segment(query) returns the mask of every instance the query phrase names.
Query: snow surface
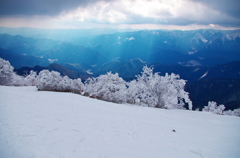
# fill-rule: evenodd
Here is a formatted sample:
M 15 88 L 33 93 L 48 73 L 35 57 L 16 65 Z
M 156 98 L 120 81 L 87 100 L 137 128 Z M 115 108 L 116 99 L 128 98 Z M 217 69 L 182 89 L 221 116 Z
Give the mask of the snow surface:
M 131 38 L 125 38 L 125 42 L 127 39 L 128 41 L 135 40 L 135 38 L 133 37 L 129 37 Z
M 215 115 L 210 113 L 182 110 L 168 110 L 110 103 L 70 93 L 44 92 L 38 92 L 35 87 L 10 87 L 0 86 L 0 158 L 102 158 L 106 157 L 113 158 L 183 158 L 240 158 L 240 117 Z M 172 132 L 173 128 L 176 132 Z
M 199 79 L 199 80 L 205 77 L 208 73 L 208 71 L 202 75 Z

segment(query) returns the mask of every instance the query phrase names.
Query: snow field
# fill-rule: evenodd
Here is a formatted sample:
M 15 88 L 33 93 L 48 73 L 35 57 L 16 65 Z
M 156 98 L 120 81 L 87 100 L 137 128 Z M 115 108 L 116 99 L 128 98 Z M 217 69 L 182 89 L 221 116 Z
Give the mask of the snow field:
M 236 158 L 240 157 L 240 117 L 216 115 L 210 113 L 181 110 L 169 110 L 152 108 L 110 103 L 70 93 L 64 93 L 36 91 L 36 87 L 12 87 L 0 86 L 0 158 L 80 158 L 147 158 L 175 158 L 198 158 L 202 157 L 211 158 Z M 176 132 L 172 132 L 173 128 Z

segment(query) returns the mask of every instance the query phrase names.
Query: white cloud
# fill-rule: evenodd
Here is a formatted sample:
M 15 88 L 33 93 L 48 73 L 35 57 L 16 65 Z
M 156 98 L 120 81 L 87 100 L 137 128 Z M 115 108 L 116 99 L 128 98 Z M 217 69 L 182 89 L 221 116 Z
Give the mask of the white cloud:
M 78 9 L 66 12 L 62 12 L 58 19 L 63 20 L 76 20 L 84 22 L 108 23 L 123 24 L 142 24 L 146 23 L 159 24 L 178 25 L 201 24 L 207 25 L 212 24 L 222 24 L 227 22 L 231 23 L 234 19 L 218 11 L 213 9 L 206 6 L 202 3 L 196 1 L 186 0 L 167 0 L 169 1 L 161 0 L 119 0 L 115 1 L 101 1 L 97 2 L 93 5 L 88 5 L 85 7 L 79 7 Z
M 85 22 L 94 21 L 102 23 L 145 23 L 145 20 L 152 21 L 150 20 L 161 21 L 166 21 L 166 19 L 172 16 L 171 10 L 175 11 L 173 9 L 173 8 L 178 6 L 180 1 L 176 0 L 173 0 L 162 2 L 158 0 L 145 1 L 143 0 L 136 0 L 132 1 L 128 0 L 119 0 L 117 1 L 113 1 L 109 2 L 103 1 L 98 2 L 93 5 L 89 5 L 83 8 L 84 7 L 79 7 L 78 9 L 66 12 L 66 11 L 62 12 L 60 16 L 59 15 L 59 19 L 63 19 L 68 20 L 66 19 L 85 21 Z
M 126 10 L 133 14 L 135 14 L 143 17 L 152 18 L 164 18 L 165 15 L 166 17 L 166 13 L 169 14 L 171 10 L 171 8 L 175 6 L 178 2 L 174 0 L 174 1 L 167 1 L 164 3 L 160 2 L 162 1 L 155 0 L 149 1 L 144 1 L 139 0 L 135 1 L 126 1 L 129 3 L 125 3 L 125 6 Z M 176 3 L 175 5 L 174 5 L 171 3 L 175 1 Z
M 66 12 L 67 11 L 62 12 L 59 17 L 59 20 L 77 20 L 83 22 L 87 22 L 106 23 L 119 23 L 123 22 L 126 18 L 126 15 L 120 11 L 117 5 L 118 2 L 111 3 L 102 1 L 101 1 L 99 2 L 98 2 L 93 5 L 89 5 L 86 7 L 80 7 L 75 10 Z

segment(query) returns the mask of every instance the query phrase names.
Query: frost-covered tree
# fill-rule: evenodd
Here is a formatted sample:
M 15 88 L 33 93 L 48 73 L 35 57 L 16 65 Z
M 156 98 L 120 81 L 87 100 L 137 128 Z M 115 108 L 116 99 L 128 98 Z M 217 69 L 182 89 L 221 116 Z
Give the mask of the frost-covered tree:
M 236 116 L 240 117 L 240 108 L 237 109 L 224 111 L 225 110 L 225 106 L 221 104 L 221 105 L 218 106 L 216 102 L 212 101 L 209 101 L 208 104 L 208 106 L 204 106 L 204 109 L 203 107 L 202 111 L 214 113 L 214 114 L 225 115 Z
M 140 105 L 143 104 L 147 105 L 151 107 L 157 106 L 158 103 L 157 99 L 161 97 L 161 94 L 156 91 L 159 90 L 160 86 L 156 87 L 155 87 L 156 82 L 159 78 L 159 75 L 157 74 L 153 74 L 153 69 L 146 66 L 143 67 L 143 72 L 140 73 L 142 74 L 137 76 L 137 80 L 134 82 L 135 81 L 131 82 L 136 84 L 135 85 L 131 84 L 129 87 L 130 90 L 134 91 L 135 88 L 135 93 L 132 93 L 132 95 L 137 95 L 133 98 L 137 98 Z M 160 94 L 157 96 L 156 92 L 157 93 Z M 133 86 L 135 87 L 130 87 Z
M 62 91 L 71 92 L 71 88 L 73 88 L 72 85 L 72 80 L 67 76 L 62 77 L 59 81 L 57 90 L 58 89 L 60 91 Z
M 127 87 L 127 102 L 131 104 L 136 104 L 140 105 L 141 104 L 140 97 L 141 94 L 144 89 L 144 86 L 139 84 L 138 83 L 136 80 L 133 80 L 127 83 L 127 85 L 128 89 Z
M 0 85 L 15 86 L 24 86 L 28 85 L 26 81 L 25 81 L 23 76 L 20 76 L 16 74 L 13 70 L 14 69 L 9 62 L 10 61 L 3 60 L 5 59 L 0 58 Z
M 11 84 L 13 86 L 28 86 L 28 83 L 25 81 L 23 76 L 20 76 L 14 73 L 13 76 L 13 78 Z
M 29 86 L 36 86 L 38 83 L 37 77 L 37 73 L 36 72 L 31 70 L 29 74 L 24 78 L 25 83 Z
M 58 90 L 60 91 L 67 92 L 71 92 L 81 94 L 84 88 L 84 87 L 83 83 L 82 83 L 80 78 L 76 79 L 73 80 L 68 77 L 69 76 L 63 76 L 58 85 Z
M 150 68 L 144 65 L 142 74 L 138 75 L 136 81 L 132 81 L 132 82 L 129 86 L 129 94 L 134 100 L 139 99 L 140 103 L 141 104 L 145 104 L 149 106 L 154 107 L 172 109 L 174 108 L 181 109 L 184 107 L 185 103 L 188 103 L 189 107 L 189 109 L 192 109 L 192 103 L 190 99 L 189 98 L 188 93 L 184 91 L 184 87 L 187 81 L 180 79 L 179 75 L 176 75 L 172 73 L 171 75 L 166 74 L 165 76 L 160 76 L 159 73 L 153 73 L 153 68 Z
M 84 89 L 84 85 L 79 77 L 78 79 L 74 79 L 72 83 L 72 92 L 80 94 L 82 93 Z
M 100 75 L 99 77 L 95 78 L 89 78 L 85 83 L 85 92 L 92 96 L 92 97 L 104 100 L 119 103 L 125 103 L 126 101 L 126 82 L 120 77 L 119 77 L 118 73 L 113 74 L 110 72 L 109 72 L 105 75 Z
M 233 115 L 236 116 L 240 117 L 240 108 L 233 110 Z
M 5 59 L 0 58 L 0 85 L 11 85 L 13 81 L 15 73 L 13 71 L 14 68 L 13 68 L 9 62 L 10 61 L 3 60 Z
M 153 91 L 155 85 L 154 84 L 157 79 L 158 75 L 158 74 L 153 75 L 153 69 L 146 66 L 143 67 L 143 73 L 142 71 L 140 76 L 139 74 L 137 77 L 136 83 L 137 85 L 136 90 L 138 90 L 137 97 L 139 99 L 139 103 L 142 104 L 142 103 L 147 105 L 151 107 L 152 107 L 156 106 L 157 102 L 157 97 L 155 92 L 154 94 L 154 89 Z M 129 88 L 131 88 L 130 86 Z
M 223 114 L 225 115 L 234 116 L 234 112 L 231 110 L 227 110 L 226 112 L 225 110 Z
M 98 89 L 97 87 L 100 87 L 97 85 L 98 79 L 99 78 L 94 78 L 95 77 L 91 78 L 88 78 L 85 82 L 84 91 L 85 95 L 95 98 L 96 98 Z
M 225 107 L 222 103 L 221 106 L 220 104 L 214 112 L 216 114 L 220 114 L 220 115 L 224 114 Z
M 225 115 L 236 116 L 240 117 L 240 108 L 237 109 L 224 111 L 223 114 Z
M 219 115 L 224 114 L 225 107 L 226 106 L 222 105 L 217 106 L 217 103 L 213 101 L 209 101 L 208 104 L 208 106 L 204 106 L 204 109 L 203 107 L 202 111 L 209 112 L 216 114 L 221 114 Z
M 37 82 L 37 88 L 40 90 L 52 91 L 67 92 L 72 92 L 80 94 L 83 91 L 84 87 L 83 82 L 82 84 L 81 79 L 77 79 L 73 80 L 66 76 L 62 77 L 59 72 L 46 70 L 42 70 L 36 78 Z
M 59 82 L 63 79 L 62 78 L 59 72 L 53 71 L 50 72 L 49 70 L 42 70 L 37 77 L 38 82 L 37 87 L 39 90 L 54 91 L 59 91 L 59 85 L 58 87 Z
M 161 107 L 163 104 L 164 108 L 173 109 L 181 109 L 184 107 L 185 103 L 187 103 L 190 110 L 192 109 L 192 103 L 190 99 L 189 98 L 188 92 L 185 91 L 184 88 L 186 84 L 186 81 L 181 79 L 180 80 L 180 76 L 173 73 L 169 75 L 169 74 L 166 73 L 165 76 L 160 76 L 156 84 L 155 88 L 158 93 L 161 92 L 160 94 L 161 94 L 158 100 L 159 100 L 157 107 Z
M 201 110 L 207 112 L 212 112 L 216 109 L 217 105 L 217 103 L 213 101 L 209 101 L 208 104 L 208 106 L 203 106 L 205 107 Z

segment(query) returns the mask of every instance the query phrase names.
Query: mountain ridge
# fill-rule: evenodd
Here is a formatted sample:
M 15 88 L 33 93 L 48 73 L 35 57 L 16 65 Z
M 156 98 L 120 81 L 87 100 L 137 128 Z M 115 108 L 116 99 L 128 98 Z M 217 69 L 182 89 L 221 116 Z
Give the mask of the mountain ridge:
M 203 30 L 183 31 L 175 30 L 171 31 L 157 30 L 144 30 L 146 31 L 124 32 L 120 32 L 116 33 L 83 38 L 74 42 L 69 42 L 65 41 L 40 38 L 25 37 L 17 35 L 15 36 L 4 34 L 0 34 L 0 47 L 12 52 L 24 55 L 29 55 L 42 58 L 51 62 L 55 62 L 60 64 L 64 63 L 81 64 L 85 63 L 95 65 L 100 65 L 104 63 L 117 60 L 121 61 L 125 61 L 138 58 L 149 63 L 156 63 L 158 62 L 169 65 L 177 64 L 185 66 L 213 66 L 219 64 L 223 64 L 235 60 L 240 60 L 240 30 L 225 31 L 215 30 Z

